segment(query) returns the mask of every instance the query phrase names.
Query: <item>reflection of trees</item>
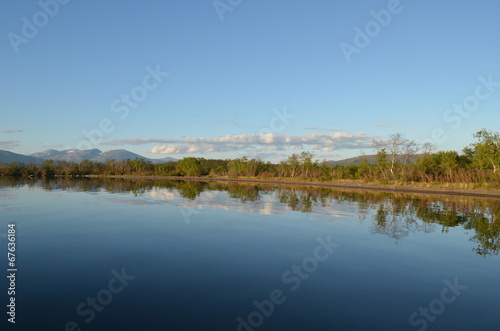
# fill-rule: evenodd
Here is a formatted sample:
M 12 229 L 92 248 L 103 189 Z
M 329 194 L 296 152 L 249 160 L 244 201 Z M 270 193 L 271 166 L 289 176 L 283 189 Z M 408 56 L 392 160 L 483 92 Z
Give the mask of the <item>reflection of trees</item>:
M 326 202 L 328 199 L 327 191 L 326 193 L 323 189 L 301 189 L 285 187 L 278 187 L 276 190 L 280 202 L 285 204 L 294 211 L 308 212 L 306 213 L 312 212 L 314 205 L 326 206 Z
M 175 185 L 177 190 L 178 190 L 180 195 L 185 198 L 191 200 L 195 200 L 206 188 L 205 189 L 206 184 L 204 182 L 203 184 L 199 182 L 191 181 L 187 181 L 180 185 Z
M 371 233 L 385 235 L 398 240 L 402 239 L 413 233 L 427 233 L 435 231 L 438 226 L 445 233 L 451 228 L 459 226 L 465 229 L 475 231 L 470 240 L 478 245 L 473 249 L 478 255 L 486 256 L 500 253 L 500 200 L 481 200 L 468 198 L 412 196 L 407 194 L 379 192 L 349 191 L 301 186 L 279 186 L 268 184 L 251 184 L 228 182 L 211 182 L 162 180 L 97 178 L 71 178 L 59 177 L 37 181 L 31 180 L 19 180 L 9 177 L 0 179 L 0 185 L 14 188 L 26 185 L 40 187 L 46 190 L 62 190 L 76 192 L 97 192 L 103 190 L 112 193 L 129 193 L 140 196 L 154 189 L 176 190 L 184 199 L 195 200 L 205 191 L 216 191 L 227 192 L 229 197 L 243 202 L 260 200 L 263 194 L 275 193 L 280 202 L 294 211 L 309 213 L 320 207 L 326 208 L 335 204 L 344 204 L 355 205 L 359 214 L 366 215 L 372 214 L 372 223 Z
M 260 199 L 260 193 L 262 189 L 258 186 L 254 185 L 240 185 L 237 183 L 228 183 L 223 190 L 226 190 L 231 198 L 238 199 L 242 202 L 252 201 L 256 201 Z
M 400 239 L 405 237 L 414 232 L 420 232 L 429 233 L 434 231 L 434 224 L 425 222 L 420 222 L 415 219 L 415 215 L 410 208 L 409 209 L 407 204 L 405 209 L 402 205 L 399 205 L 392 200 L 388 199 L 386 201 L 379 204 L 374 219 L 374 225 L 372 229 L 372 233 L 377 234 L 383 234 L 396 239 Z
M 441 225 L 441 232 L 448 232 L 449 228 L 460 226 L 467 230 L 474 230 L 475 234 L 469 239 L 479 245 L 473 250 L 478 254 L 484 256 L 496 254 L 500 251 L 500 224 L 498 220 L 500 213 L 500 200 L 476 200 L 470 199 L 448 200 L 433 198 L 406 198 L 399 195 L 385 201 L 379 201 L 374 220 L 373 233 L 384 234 L 397 239 L 404 237 L 413 232 L 433 232 L 436 225 Z
M 467 229 L 474 229 L 475 235 L 469 239 L 479 244 L 474 250 L 477 254 L 485 256 L 487 255 L 496 254 L 500 251 L 500 224 L 499 220 L 500 212 L 500 201 L 496 200 L 489 203 L 482 201 L 482 206 L 476 210 L 475 208 L 471 208 L 474 213 L 470 218 L 469 223 L 463 227 Z M 481 210 L 486 210 L 490 211 L 486 214 L 481 212 Z

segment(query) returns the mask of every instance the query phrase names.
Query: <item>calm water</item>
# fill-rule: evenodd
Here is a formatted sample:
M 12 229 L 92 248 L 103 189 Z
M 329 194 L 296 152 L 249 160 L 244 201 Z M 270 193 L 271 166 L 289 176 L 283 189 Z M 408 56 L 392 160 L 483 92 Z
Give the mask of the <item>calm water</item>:
M 500 200 L 477 200 L 462 198 L 440 198 L 277 186 L 164 181 L 89 180 L 0 181 L 0 265 L 3 275 L 7 274 L 7 224 L 16 223 L 16 325 L 8 323 L 6 290 L 9 286 L 5 276 L 1 282 L 1 330 L 244 330 L 498 330 L 500 323 L 500 238 Z

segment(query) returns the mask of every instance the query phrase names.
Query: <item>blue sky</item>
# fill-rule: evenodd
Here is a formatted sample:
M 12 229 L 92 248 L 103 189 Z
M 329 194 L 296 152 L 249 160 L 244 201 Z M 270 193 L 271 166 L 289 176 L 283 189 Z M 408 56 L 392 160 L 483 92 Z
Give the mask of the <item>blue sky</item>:
M 4 3 L 0 16 L 0 55 L 0 115 L 0 149 L 29 154 L 49 149 L 92 148 L 106 150 L 123 148 L 151 158 L 195 156 L 208 158 L 259 157 L 275 161 L 306 149 L 321 159 L 339 159 L 373 152 L 369 146 L 372 138 L 402 132 L 410 139 L 433 142 L 439 150 L 460 150 L 472 141 L 472 133 L 482 128 L 500 132 L 500 45 L 498 41 L 500 1 L 346 1 L 225 0 L 163 1 L 82 1 L 30 0 Z

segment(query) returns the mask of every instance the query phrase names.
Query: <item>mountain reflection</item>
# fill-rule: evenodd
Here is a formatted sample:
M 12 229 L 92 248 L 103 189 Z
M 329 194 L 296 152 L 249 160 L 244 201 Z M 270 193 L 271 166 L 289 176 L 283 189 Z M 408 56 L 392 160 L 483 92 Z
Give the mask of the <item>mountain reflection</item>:
M 37 187 L 50 191 L 60 190 L 71 192 L 102 192 L 132 194 L 136 197 L 146 197 L 158 203 L 178 203 L 185 208 L 208 208 L 229 209 L 245 212 L 267 214 L 281 214 L 292 211 L 322 215 L 333 218 L 342 217 L 372 222 L 371 233 L 379 235 L 384 235 L 397 240 L 401 240 L 413 233 L 430 233 L 436 231 L 448 232 L 450 228 L 459 227 L 468 230 L 473 230 L 470 241 L 477 244 L 474 250 L 480 256 L 498 255 L 500 248 L 500 200 L 478 199 L 455 197 L 441 197 L 392 193 L 343 190 L 302 186 L 281 186 L 273 184 L 251 184 L 239 183 L 160 180 L 110 179 L 82 178 L 78 179 L 60 178 L 38 181 L 1 178 L 0 187 Z

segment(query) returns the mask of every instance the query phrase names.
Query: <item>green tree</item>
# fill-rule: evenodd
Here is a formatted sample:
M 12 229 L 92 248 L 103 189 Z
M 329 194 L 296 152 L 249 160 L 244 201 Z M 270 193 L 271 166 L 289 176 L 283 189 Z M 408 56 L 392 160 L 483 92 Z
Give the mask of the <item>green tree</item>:
M 360 158 L 360 162 L 358 166 L 358 172 L 361 177 L 368 177 L 370 172 L 370 165 L 367 157 L 365 156 L 363 156 Z
M 293 155 L 287 158 L 286 164 L 290 177 L 295 178 L 300 168 L 300 163 L 299 156 L 295 154 L 291 154 Z
M 254 159 L 250 159 L 250 161 L 247 157 L 243 157 L 238 159 L 230 160 L 227 165 L 228 173 L 231 176 L 246 176 L 251 177 L 256 176 L 259 167 L 262 162 Z
M 500 167 L 500 133 L 489 131 L 483 129 L 472 135 L 479 141 L 471 144 L 469 148 L 464 149 L 464 153 L 472 157 L 472 165 L 482 169 L 492 169 L 495 174 Z
M 41 165 L 42 175 L 42 176 L 46 177 L 50 177 L 55 175 L 55 171 L 54 162 L 53 160 L 44 160 Z
M 318 164 L 317 163 L 312 161 L 314 155 L 310 152 L 307 152 L 303 151 L 298 157 L 298 158 L 300 165 L 300 169 L 302 176 L 307 178 L 311 176 L 315 168 L 317 168 Z
M 418 159 L 417 162 L 417 168 L 421 171 L 422 171 L 426 174 L 437 174 L 439 170 L 438 160 L 437 159 L 435 155 L 436 154 L 426 154 Z
M 87 175 L 92 173 L 94 165 L 92 161 L 88 160 L 84 160 L 80 162 L 78 166 L 78 174 L 81 175 Z
M 185 176 L 200 176 L 201 174 L 201 163 L 199 159 L 192 157 L 187 157 L 177 162 L 176 167 L 176 169 L 180 172 Z
M 439 167 L 440 167 L 442 172 L 446 172 L 451 176 L 453 170 L 457 168 L 459 164 L 459 156 L 457 152 L 453 151 L 441 151 L 437 153 L 438 163 Z
M 385 180 L 386 176 L 386 170 L 388 167 L 388 158 L 387 153 L 385 148 L 380 148 L 377 153 L 376 159 L 378 171 L 381 173 Z

